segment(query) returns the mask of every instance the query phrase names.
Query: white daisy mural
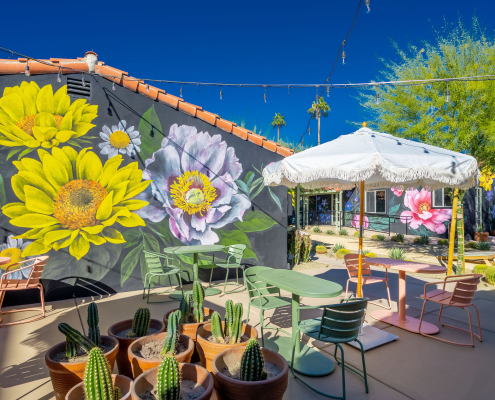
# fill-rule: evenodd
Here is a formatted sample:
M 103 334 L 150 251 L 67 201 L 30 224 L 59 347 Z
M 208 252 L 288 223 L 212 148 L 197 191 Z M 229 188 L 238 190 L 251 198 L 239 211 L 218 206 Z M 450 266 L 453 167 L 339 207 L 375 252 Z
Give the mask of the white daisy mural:
M 0 247 L 0 257 L 8 257 L 12 260 L 8 264 L 0 265 L 0 277 L 6 272 L 7 268 L 14 264 L 25 260 L 27 258 L 21 256 L 22 252 L 31 242 L 29 241 L 24 241 L 21 239 L 15 239 L 13 234 L 7 237 L 7 243 L 1 244 Z M 9 279 L 26 279 L 29 275 L 32 269 L 28 268 L 20 271 L 16 271 L 11 268 L 9 272 L 15 271 L 13 272 L 15 273 L 7 275 Z M 30 264 L 23 264 L 15 268 L 24 267 Z
M 100 133 L 100 137 L 105 141 L 99 144 L 101 151 L 99 152 L 103 155 L 108 155 L 108 159 L 115 156 L 119 153 L 131 156 L 135 155 L 136 152 L 140 152 L 141 139 L 139 131 L 135 130 L 134 126 L 127 127 L 127 122 L 124 120 L 120 120 L 118 125 L 113 125 L 111 129 L 108 126 L 104 125 Z

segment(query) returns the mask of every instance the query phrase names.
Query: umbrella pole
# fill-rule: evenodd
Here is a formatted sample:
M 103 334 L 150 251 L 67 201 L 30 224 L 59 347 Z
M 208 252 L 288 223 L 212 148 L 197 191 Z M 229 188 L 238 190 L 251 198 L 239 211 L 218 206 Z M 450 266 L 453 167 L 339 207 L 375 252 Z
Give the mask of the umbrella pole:
M 360 223 L 359 246 L 359 252 L 358 273 L 357 294 L 357 298 L 362 297 L 362 270 L 363 248 L 363 234 L 364 230 L 363 226 L 364 218 L 364 181 L 361 181 L 360 190 Z
M 456 224 L 458 197 L 458 189 L 454 189 L 453 202 L 452 213 L 451 224 L 450 237 L 449 246 L 448 261 L 447 276 L 451 276 L 452 274 L 454 248 L 454 246 L 456 231 Z

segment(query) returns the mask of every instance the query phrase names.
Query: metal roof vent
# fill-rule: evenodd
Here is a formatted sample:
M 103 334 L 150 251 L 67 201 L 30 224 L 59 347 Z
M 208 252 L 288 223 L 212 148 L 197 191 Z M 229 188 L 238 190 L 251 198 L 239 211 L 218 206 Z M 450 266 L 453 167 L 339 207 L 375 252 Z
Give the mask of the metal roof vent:
M 91 82 L 87 80 L 83 80 L 82 76 L 81 74 L 81 78 L 67 77 L 67 93 L 71 98 L 76 99 L 82 98 L 89 99 L 91 95 Z
M 95 66 L 98 60 L 98 57 L 96 53 L 92 51 L 89 51 L 85 53 L 85 59 L 90 73 L 94 73 L 95 71 Z

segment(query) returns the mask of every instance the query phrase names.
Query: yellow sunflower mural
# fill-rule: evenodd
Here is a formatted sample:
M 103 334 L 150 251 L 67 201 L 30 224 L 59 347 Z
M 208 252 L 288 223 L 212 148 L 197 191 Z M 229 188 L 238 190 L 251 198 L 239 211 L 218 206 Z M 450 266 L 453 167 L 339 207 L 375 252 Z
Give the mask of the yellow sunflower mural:
M 40 88 L 34 81 L 29 83 L 24 82 L 19 86 L 5 88 L 3 95 L 0 99 L 0 145 L 15 148 L 12 152 L 18 152 L 24 150 L 24 154 L 38 147 L 48 148 L 57 147 L 60 143 L 78 144 L 87 142 L 79 139 L 96 125 L 90 124 L 97 116 L 98 106 L 87 104 L 85 99 L 78 99 L 71 104 L 66 85 L 61 87 L 54 95 L 52 85 L 47 85 Z
M 133 212 L 147 205 L 147 201 L 139 200 L 133 198 L 147 188 L 151 180 L 142 181 L 143 173 L 135 162 L 119 169 L 123 160 L 121 155 L 114 156 L 103 165 L 98 156 L 87 147 L 79 152 L 68 146 L 62 148 L 54 147 L 50 152 L 38 148 L 39 161 L 28 157 L 13 162 L 18 171 L 11 179 L 12 189 L 21 202 L 9 203 L 2 207 L 3 213 L 10 218 L 11 225 L 31 229 L 15 238 L 35 240 L 22 251 L 22 257 L 44 254 L 52 249 L 57 250 L 68 247 L 71 255 L 78 259 L 86 255 L 90 248 L 90 244 L 101 245 L 107 242 L 114 243 L 124 243 L 125 239 L 119 231 L 113 227 L 118 224 L 125 227 L 146 226 L 142 218 Z
M 494 177 L 495 179 L 495 174 L 493 174 L 488 166 L 484 166 L 482 169 L 479 179 L 480 184 L 479 185 L 487 191 L 491 191 L 492 189 L 492 185 Z

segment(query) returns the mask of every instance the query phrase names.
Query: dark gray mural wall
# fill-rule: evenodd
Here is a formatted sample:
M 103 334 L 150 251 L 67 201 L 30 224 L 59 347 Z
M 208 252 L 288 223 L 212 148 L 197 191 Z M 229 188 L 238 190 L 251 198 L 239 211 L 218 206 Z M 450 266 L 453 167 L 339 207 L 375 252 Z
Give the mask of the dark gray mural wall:
M 0 256 L 9 256 L 13 262 L 0 268 L 1 275 L 10 264 L 37 255 L 46 254 L 50 256 L 43 278 L 47 300 L 93 294 L 100 294 L 141 289 L 146 268 L 143 250 L 159 251 L 168 246 L 207 244 L 246 244 L 244 263 L 286 268 L 287 189 L 283 187 L 264 187 L 261 171 L 264 166 L 283 157 L 179 111 L 118 86 L 113 90 L 110 82 L 103 78 L 85 76 L 84 86 L 80 75 L 66 75 L 59 84 L 56 75 L 24 76 L 12 75 L 0 77 L 0 168 L 1 177 L 0 202 L 2 206 L 0 225 L 4 236 Z M 189 267 L 193 258 L 180 256 L 183 267 Z M 200 271 L 200 278 L 207 279 L 209 271 Z M 13 278 L 22 278 L 26 274 L 20 270 Z M 224 271 L 218 271 L 214 278 L 221 278 Z M 15 304 L 26 299 L 11 299 Z

